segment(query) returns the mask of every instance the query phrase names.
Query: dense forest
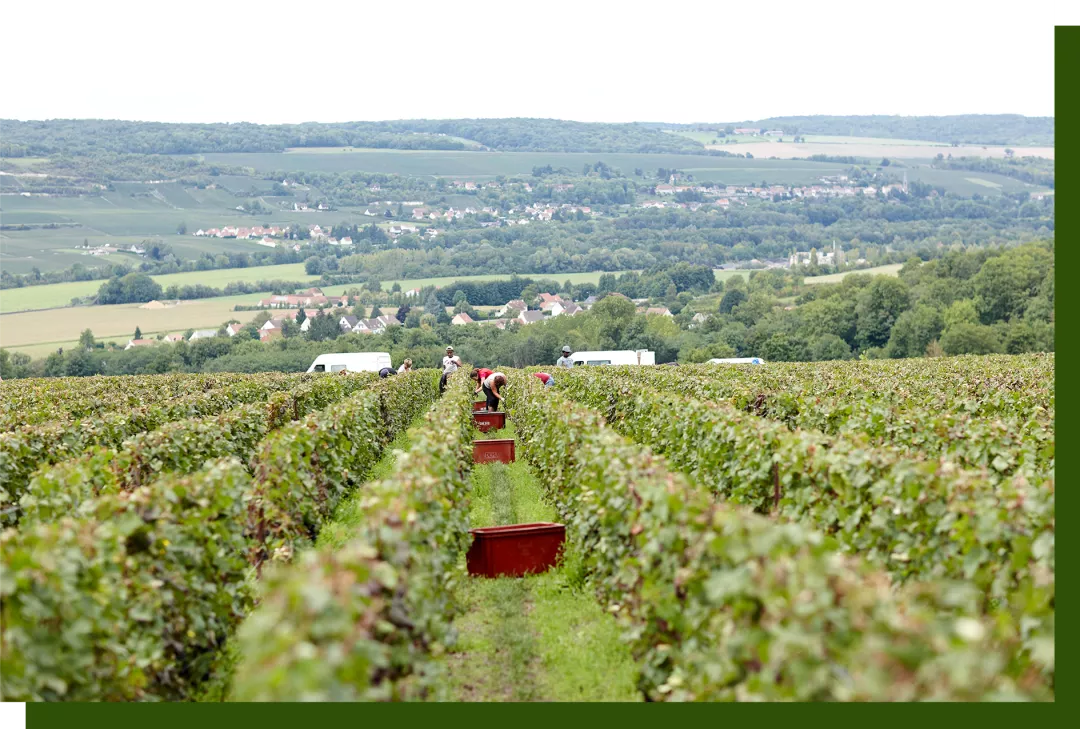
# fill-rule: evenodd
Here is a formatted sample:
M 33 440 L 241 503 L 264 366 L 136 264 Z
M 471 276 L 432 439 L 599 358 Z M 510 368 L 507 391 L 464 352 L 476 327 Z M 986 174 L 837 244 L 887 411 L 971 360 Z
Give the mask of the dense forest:
M 150 154 L 193 154 L 215 152 L 278 152 L 297 147 L 363 147 L 372 148 L 461 150 L 482 147 L 503 151 L 679 153 L 705 154 L 704 146 L 692 140 L 635 124 L 600 124 L 542 119 L 480 119 L 472 120 L 415 120 L 329 124 L 312 123 L 288 125 L 228 124 L 190 124 L 101 120 L 64 120 L 30 121 L 0 120 L 3 136 L 0 157 L 40 156 L 53 154 L 84 155 L 100 152 Z
M 906 139 L 947 143 L 989 145 L 1039 145 L 1052 146 L 1054 142 L 1054 117 L 1029 117 L 1013 114 L 983 115 L 923 116 L 889 116 L 881 115 L 859 116 L 787 116 L 729 123 L 676 125 L 658 124 L 649 126 L 720 131 L 729 126 L 784 130 L 785 134 L 849 136 Z
M 193 154 L 215 152 L 278 152 L 297 147 L 363 147 L 367 148 L 460 150 L 484 148 L 497 151 L 708 154 L 701 143 L 679 135 L 663 133 L 662 128 L 694 128 L 722 130 L 730 126 L 751 126 L 783 129 L 785 133 L 900 138 L 943 142 L 989 145 L 1054 144 L 1054 118 L 1013 115 L 965 115 L 936 117 L 866 116 L 845 117 L 831 116 L 781 117 L 734 124 L 607 124 L 531 118 L 385 121 L 381 122 L 315 123 L 279 125 L 238 124 L 191 124 L 105 120 L 0 121 L 3 132 L 0 157 L 42 156 L 60 153 L 77 156 L 103 152 L 137 154 Z
M 380 335 L 339 334 L 336 313 L 306 312 L 320 321 L 306 334 L 290 323 L 282 340 L 260 343 L 256 327 L 272 314 L 263 312 L 236 335 L 122 351 L 96 342 L 91 331 L 84 332 L 78 347 L 37 360 L 0 349 L 0 377 L 162 373 L 176 371 L 300 371 L 319 354 L 328 351 L 389 351 L 396 365 L 408 356 L 421 367 L 436 367 L 443 347 L 450 342 L 465 360 L 476 364 L 522 366 L 553 363 L 563 344 L 575 350 L 651 349 L 658 361 L 701 362 L 713 357 L 760 356 L 769 361 L 795 361 L 1054 351 L 1054 249 L 1050 241 L 1016 247 L 955 251 L 929 262 L 912 257 L 896 277 L 850 274 L 837 284 L 805 286 L 798 271 L 770 270 L 718 282 L 707 268 L 682 265 L 655 267 L 640 274 L 602 277 L 598 285 L 572 285 L 522 279 L 469 289 L 463 284 L 421 292 L 422 305 L 397 311 L 401 324 Z M 534 305 L 543 289 L 580 299 L 593 293 L 601 298 L 587 313 L 558 317 L 530 325 L 509 324 L 505 330 L 481 325 L 452 326 L 445 305 L 465 312 L 485 296 L 522 298 Z M 375 286 L 357 292 L 361 297 L 352 313 L 373 316 L 387 296 Z M 640 314 L 628 296 L 648 298 L 651 304 L 667 306 L 674 316 Z

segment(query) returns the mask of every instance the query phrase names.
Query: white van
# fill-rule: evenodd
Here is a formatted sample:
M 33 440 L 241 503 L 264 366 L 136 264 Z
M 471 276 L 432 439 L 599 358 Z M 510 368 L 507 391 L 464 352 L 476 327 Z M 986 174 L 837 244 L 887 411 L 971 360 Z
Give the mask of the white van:
M 750 358 L 718 358 L 710 359 L 707 363 L 714 364 L 750 364 L 757 365 L 764 364 L 764 360 L 757 357 Z
M 338 372 L 342 371 L 357 372 L 369 371 L 376 372 L 385 367 L 391 367 L 391 358 L 389 353 L 381 352 L 362 352 L 358 353 L 336 353 L 319 355 L 306 372 Z
M 655 365 L 655 353 L 647 350 L 625 350 L 623 351 L 596 351 L 578 352 L 571 355 L 575 366 L 594 365 Z

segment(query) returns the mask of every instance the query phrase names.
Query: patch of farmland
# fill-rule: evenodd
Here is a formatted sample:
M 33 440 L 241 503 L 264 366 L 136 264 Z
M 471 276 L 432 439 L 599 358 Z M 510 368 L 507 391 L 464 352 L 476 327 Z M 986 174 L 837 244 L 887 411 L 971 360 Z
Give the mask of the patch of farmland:
M 853 270 L 840 273 L 831 274 L 804 278 L 804 284 L 823 284 L 838 283 L 845 277 L 852 274 L 865 274 L 874 275 L 897 276 L 903 264 L 889 264 L 870 268 Z
M 773 160 L 693 155 L 605 153 L 542 153 L 387 150 L 355 150 L 350 152 L 243 153 L 217 153 L 201 155 L 207 163 L 246 166 L 260 171 L 297 170 L 328 172 L 360 171 L 378 173 L 482 179 L 503 175 L 530 174 L 533 167 L 549 165 L 577 171 L 585 165 L 602 161 L 629 175 L 636 168 L 652 171 L 662 167 L 699 172 L 710 171 L 712 180 L 719 177 L 734 184 L 760 181 L 763 177 L 776 182 L 812 182 L 824 174 L 832 174 L 844 169 L 844 165 L 798 160 Z
M 183 332 L 189 329 L 216 328 L 232 317 L 244 323 L 253 318 L 257 312 L 253 311 L 234 312 L 232 308 L 238 304 L 249 304 L 267 294 L 249 294 L 182 302 L 176 306 L 155 310 L 140 309 L 140 304 L 130 304 L 66 308 L 4 314 L 0 318 L 0 347 L 17 349 L 22 346 L 55 343 L 77 340 L 81 332 L 89 327 L 96 336 L 107 337 L 130 336 L 138 326 L 146 338 L 161 333 Z
M 754 147 L 755 156 L 789 159 L 804 158 L 816 155 L 850 156 L 877 159 L 884 157 L 903 159 L 929 159 L 946 150 L 938 143 L 915 143 L 897 144 L 895 139 L 863 142 L 813 142 L 809 136 L 808 141 L 797 143 L 786 140 L 782 142 L 772 141 L 765 146 Z M 988 157 L 1001 159 L 1006 157 L 1006 147 L 965 145 L 956 147 L 946 147 L 954 157 Z M 1054 159 L 1054 147 L 1012 147 L 1020 155 Z M 706 145 L 710 149 L 724 149 L 722 145 Z
M 306 274 L 303 263 L 244 268 L 222 269 L 152 276 L 164 288 L 173 285 L 179 286 L 200 284 L 220 288 L 231 282 L 255 282 L 261 280 L 280 280 L 310 282 L 317 281 L 319 277 Z M 60 283 L 0 290 L 0 313 L 7 313 L 68 306 L 72 298 L 95 294 L 103 283 L 99 280 Z M 258 300 L 256 295 L 248 295 L 253 300 Z

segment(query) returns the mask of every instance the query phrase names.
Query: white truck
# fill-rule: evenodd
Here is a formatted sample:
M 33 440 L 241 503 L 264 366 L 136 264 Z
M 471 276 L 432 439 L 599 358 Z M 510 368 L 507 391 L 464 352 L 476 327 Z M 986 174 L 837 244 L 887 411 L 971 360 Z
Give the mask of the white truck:
M 750 364 L 757 365 L 764 364 L 764 360 L 757 357 L 753 357 L 749 358 L 718 358 L 710 359 L 707 363 L 714 364 Z
M 335 353 L 319 355 L 306 372 L 339 372 L 343 371 L 356 372 L 370 371 L 377 372 L 385 367 L 392 367 L 390 353 L 380 352 L 360 352 L 358 353 Z
M 655 365 L 655 353 L 647 350 L 625 350 L 623 351 L 596 351 L 576 352 L 570 356 L 575 366 L 592 365 Z

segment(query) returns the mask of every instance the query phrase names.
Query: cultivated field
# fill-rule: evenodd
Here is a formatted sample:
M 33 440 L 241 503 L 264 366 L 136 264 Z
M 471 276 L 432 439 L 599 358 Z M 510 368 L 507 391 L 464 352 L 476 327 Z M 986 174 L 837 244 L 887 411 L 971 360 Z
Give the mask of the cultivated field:
M 897 276 L 903 264 L 889 264 L 880 266 L 825 275 L 804 278 L 804 284 L 823 284 L 836 283 L 840 281 L 845 277 L 853 273 L 875 275 Z
M 219 269 L 207 271 L 159 275 L 152 278 L 164 288 L 173 285 L 179 286 L 200 284 L 220 288 L 231 282 L 245 282 L 250 283 L 262 280 L 279 280 L 308 282 L 317 281 L 319 277 L 306 274 L 303 263 L 245 268 Z M 73 298 L 96 294 L 103 281 L 81 281 L 0 290 L 0 313 L 17 312 L 68 306 Z
M 551 165 L 556 168 L 565 167 L 578 173 L 584 164 L 602 161 L 630 176 L 637 167 L 651 172 L 661 167 L 674 168 L 690 172 L 700 179 L 720 180 L 732 184 L 759 183 L 763 176 L 773 183 L 810 184 L 822 175 L 833 173 L 844 166 L 829 163 L 713 157 L 701 155 L 588 153 L 527 153 L 385 150 L 356 149 L 351 151 L 338 149 L 320 152 L 207 154 L 202 156 L 207 162 L 250 167 L 259 171 L 298 170 L 337 172 L 359 170 L 368 172 L 481 179 L 501 175 L 530 174 L 533 167 Z
M 773 157 L 780 159 L 790 159 L 808 157 L 816 154 L 878 158 L 883 157 L 907 159 L 930 159 L 941 153 L 955 157 L 966 156 L 1002 158 L 1006 156 L 1005 149 L 1012 148 L 1018 156 L 1032 156 L 1054 159 L 1054 147 L 998 146 L 963 145 L 955 147 L 945 143 L 918 140 L 828 135 L 800 135 L 803 141 L 796 143 L 792 141 L 795 135 L 786 135 L 781 142 L 772 137 L 739 135 L 719 137 L 713 132 L 701 131 L 668 131 L 695 140 L 710 149 L 734 151 L 733 146 L 751 144 L 755 145 L 751 152 L 756 156 Z
M 140 304 L 81 307 L 71 307 L 0 315 L 0 347 L 17 349 L 29 345 L 59 345 L 78 340 L 80 333 L 89 327 L 100 338 L 131 336 L 138 326 L 145 337 L 150 338 L 157 334 L 182 333 L 189 329 L 216 328 L 231 318 L 245 323 L 256 315 L 255 311 L 234 312 L 232 308 L 238 304 L 248 305 L 269 294 L 264 293 L 186 301 L 170 308 L 151 310 L 140 309 Z
M 828 155 L 864 157 L 875 159 L 885 157 L 899 159 L 930 159 L 940 153 L 957 157 L 979 157 L 1002 158 L 1006 157 L 1005 147 L 963 145 L 954 147 L 937 143 L 922 143 L 909 140 L 880 140 L 848 141 L 862 138 L 824 137 L 813 137 L 808 135 L 806 142 L 795 143 L 786 138 L 784 142 L 771 141 L 753 148 L 754 157 L 785 159 L 805 158 L 815 155 Z M 1012 147 L 1018 156 L 1030 156 L 1054 159 L 1054 147 Z M 723 149 L 732 145 L 706 145 L 711 149 Z
M 0 498 L 2 523 L 4 700 L 469 701 L 1053 701 L 1055 696 L 1055 414 L 1053 354 L 749 366 L 594 367 L 560 370 L 550 388 L 526 371 L 506 369 L 506 429 L 481 434 L 475 427 L 472 381 L 459 371 L 440 396 L 433 369 L 380 380 L 374 375 L 167 375 L 19 381 L 0 383 Z M 472 528 L 555 521 L 565 529 L 560 553 L 537 565 L 543 574 L 485 577 Z M 513 441 L 515 454 L 502 463 L 473 456 L 493 438 Z M 99 660 L 117 652 L 132 660 Z

